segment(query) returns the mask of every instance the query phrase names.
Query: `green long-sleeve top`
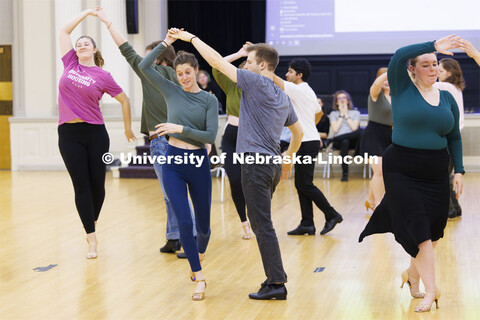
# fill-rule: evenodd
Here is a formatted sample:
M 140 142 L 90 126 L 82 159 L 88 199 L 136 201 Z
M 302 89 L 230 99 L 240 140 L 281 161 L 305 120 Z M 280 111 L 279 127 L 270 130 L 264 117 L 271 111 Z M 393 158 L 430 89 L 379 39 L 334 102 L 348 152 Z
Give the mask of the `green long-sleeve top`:
M 218 101 L 215 96 L 205 91 L 201 90 L 197 93 L 187 92 L 179 85 L 167 79 L 153 67 L 154 60 L 167 48 L 161 43 L 153 50 L 139 63 L 139 67 L 145 76 L 156 89 L 162 94 L 165 99 L 167 104 L 168 116 L 167 122 L 184 126 L 182 133 L 169 134 L 169 136 L 174 137 L 187 143 L 203 148 L 205 148 L 205 143 L 213 144 L 217 135 L 218 127 Z
M 213 76 L 217 83 L 224 92 L 226 96 L 226 114 L 235 116 L 239 117 L 240 104 L 242 91 L 237 86 L 237 84 L 217 69 L 213 68 L 212 70 Z
M 167 105 L 163 96 L 147 79 L 138 66 L 143 59 L 133 48 L 128 42 L 124 42 L 119 48 L 122 54 L 141 80 L 143 97 L 141 119 L 141 133 L 148 135 L 150 131 L 154 131 L 156 130 L 155 126 L 160 123 L 165 123 L 167 120 Z M 153 67 L 156 71 L 160 73 L 167 79 L 177 84 L 178 82 L 174 71 L 171 67 L 158 65 L 154 64 Z
M 433 106 L 426 101 L 411 80 L 408 73 L 406 64 L 409 59 L 426 53 L 435 52 L 434 42 L 428 42 L 408 46 L 398 49 L 390 61 L 388 68 L 388 80 L 390 85 L 393 122 L 393 129 L 392 142 L 398 145 L 416 149 L 439 150 L 448 147 L 456 173 L 464 172 L 462 153 L 462 144 L 459 126 L 459 110 L 454 98 L 448 91 L 440 91 L 440 102 L 438 106 Z

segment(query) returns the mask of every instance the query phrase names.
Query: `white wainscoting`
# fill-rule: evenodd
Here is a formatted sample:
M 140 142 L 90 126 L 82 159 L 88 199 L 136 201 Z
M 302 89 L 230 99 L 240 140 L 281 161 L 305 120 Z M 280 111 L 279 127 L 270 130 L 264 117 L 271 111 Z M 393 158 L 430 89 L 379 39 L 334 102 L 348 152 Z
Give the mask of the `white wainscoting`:
M 65 167 L 58 149 L 57 118 L 19 118 L 11 117 L 10 122 L 12 166 L 12 171 L 53 170 L 64 170 Z M 466 172 L 480 171 L 480 145 L 478 137 L 480 134 L 480 115 L 469 115 L 465 121 L 465 127 L 462 132 L 464 157 L 464 164 Z M 121 152 L 136 154 L 135 145 L 143 145 L 143 135 L 139 133 L 140 127 L 140 119 L 132 119 L 132 128 L 138 139 L 136 143 L 128 143 L 124 135 L 123 118 L 105 118 L 106 127 L 110 137 L 110 152 L 118 159 Z M 219 127 L 216 142 L 217 150 L 221 153 L 220 146 L 221 138 L 223 134 L 227 118 L 224 114 L 219 117 Z M 334 166 L 333 171 L 340 171 L 340 166 Z M 323 166 L 317 165 L 317 170 L 321 170 Z M 357 166 L 352 166 L 354 172 Z M 360 165 L 357 170 L 361 170 Z
M 10 122 L 11 150 L 12 162 L 12 171 L 56 170 L 65 170 L 65 166 L 61 157 L 58 147 L 58 117 L 44 118 L 19 118 L 11 117 Z M 111 118 L 105 117 L 105 123 L 110 139 L 110 152 L 118 159 L 121 153 L 129 153 L 136 154 L 135 146 L 144 144 L 143 134 L 140 133 L 140 119 L 132 119 L 132 129 L 137 138 L 137 142 L 133 143 L 128 143 L 125 138 L 123 122 L 122 118 L 112 117 Z M 216 141 L 214 142 L 219 149 L 226 122 L 226 115 L 219 115 L 219 127 Z
M 11 117 L 10 122 L 11 150 L 12 160 L 12 171 L 49 170 L 64 170 L 65 167 L 58 148 L 58 118 L 44 118 L 40 119 L 24 118 L 17 118 Z M 140 127 L 140 119 L 132 119 L 132 128 L 138 140 L 132 143 L 128 143 L 124 134 L 123 120 L 120 118 L 105 119 L 106 126 L 110 139 L 110 152 L 117 158 L 123 152 L 130 152 L 135 154 L 135 146 L 144 144 L 143 135 L 139 133 Z

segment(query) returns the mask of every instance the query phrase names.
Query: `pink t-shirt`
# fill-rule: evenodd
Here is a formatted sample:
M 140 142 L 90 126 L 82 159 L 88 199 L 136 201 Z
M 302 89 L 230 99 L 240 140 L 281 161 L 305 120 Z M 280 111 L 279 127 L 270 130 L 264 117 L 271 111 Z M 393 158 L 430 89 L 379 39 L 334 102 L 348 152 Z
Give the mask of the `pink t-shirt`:
M 105 92 L 114 97 L 123 91 L 113 78 L 110 73 L 96 66 L 90 67 L 80 65 L 75 50 L 71 49 L 68 53 L 63 56 L 62 61 L 64 65 L 64 71 L 59 82 L 59 94 L 58 98 L 59 112 L 59 125 L 77 118 L 79 118 L 88 123 L 93 124 L 104 124 L 103 116 L 99 107 L 99 101 Z

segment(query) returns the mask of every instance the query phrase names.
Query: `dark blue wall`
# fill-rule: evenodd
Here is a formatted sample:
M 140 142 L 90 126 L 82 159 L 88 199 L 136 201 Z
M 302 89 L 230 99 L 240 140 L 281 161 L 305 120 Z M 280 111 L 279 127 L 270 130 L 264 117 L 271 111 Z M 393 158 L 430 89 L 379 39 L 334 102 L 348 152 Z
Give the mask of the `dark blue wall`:
M 370 86 L 375 79 L 378 68 L 387 66 L 392 55 L 350 55 L 348 56 L 304 56 L 312 65 L 312 73 L 308 81 L 310 85 L 318 95 L 327 95 L 342 89 L 350 93 L 354 103 L 361 113 L 367 113 L 367 100 Z M 480 69 L 474 61 L 465 54 L 457 54 L 453 57 L 460 63 L 464 76 L 467 85 L 464 91 L 464 104 L 466 113 L 480 113 Z M 278 67 L 276 73 L 283 78 L 288 68 L 288 64 L 294 57 L 287 57 L 285 56 L 280 58 L 280 62 Z M 447 57 L 439 54 L 438 59 Z M 324 106 L 328 109 L 332 106 Z
M 168 14 L 169 26 L 182 27 L 198 36 L 221 54 L 226 55 L 237 51 L 245 41 L 260 42 L 265 42 L 265 21 L 266 7 L 265 0 L 231 0 L 227 1 L 207 0 L 168 0 Z M 337 56 L 306 56 L 312 65 L 312 73 L 308 81 L 317 94 L 329 95 L 340 89 L 348 91 L 351 95 L 355 104 L 362 113 L 366 113 L 367 101 L 369 89 L 375 78 L 378 67 L 387 66 L 392 55 L 341 55 Z M 475 62 L 464 54 L 459 54 L 454 56 L 460 63 L 463 71 L 467 86 L 464 92 L 465 113 L 475 112 L 480 114 L 480 69 Z M 283 79 L 288 67 L 288 62 L 295 57 L 281 57 L 277 72 Z M 177 41 L 174 45 L 177 50 L 195 51 L 191 44 Z M 211 69 L 205 61 L 197 54 L 201 68 L 211 73 Z M 439 59 L 444 57 L 439 55 Z

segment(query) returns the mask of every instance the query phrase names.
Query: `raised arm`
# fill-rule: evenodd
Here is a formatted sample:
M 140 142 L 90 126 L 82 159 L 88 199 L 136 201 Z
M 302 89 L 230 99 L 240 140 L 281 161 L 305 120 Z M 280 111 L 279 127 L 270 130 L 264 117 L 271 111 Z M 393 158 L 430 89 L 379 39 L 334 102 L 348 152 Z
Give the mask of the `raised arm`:
M 61 54 L 62 57 L 67 53 L 73 48 L 70 36 L 71 33 L 81 21 L 82 21 L 89 15 L 95 16 L 96 12 L 91 9 L 87 9 L 78 14 L 67 22 L 59 31 L 59 38 Z
M 218 70 L 214 68 L 213 67 L 212 72 L 213 76 L 217 83 L 225 94 L 233 87 L 237 88 L 236 87 L 236 83 L 222 73 Z M 240 58 L 245 57 L 248 55 L 246 48 L 247 47 L 253 44 L 250 42 L 246 42 L 237 52 L 232 54 L 225 57 L 224 56 L 224 60 L 228 62 L 232 62 Z
M 426 53 L 431 53 L 435 51 L 447 55 L 452 55 L 454 54 L 448 50 L 454 49 L 459 47 L 457 40 L 461 38 L 454 35 L 451 35 L 434 41 L 411 45 L 403 47 L 397 50 L 391 60 L 388 66 L 388 80 L 391 91 L 391 95 L 394 96 L 405 90 L 411 81 L 408 73 L 406 64 L 409 59 Z
M 378 77 L 374 82 L 370 88 L 370 95 L 373 101 L 376 102 L 380 93 L 382 89 L 382 86 L 387 79 L 387 73 L 384 73 Z
M 130 103 L 129 99 L 124 92 L 123 92 L 113 97 L 118 101 L 119 101 L 122 107 L 123 120 L 124 120 L 125 135 L 128 141 L 129 143 L 131 139 L 133 141 L 137 140 L 131 128 L 131 112 Z
M 200 54 L 209 64 L 213 68 L 218 70 L 224 74 L 233 81 L 237 84 L 237 68 L 230 63 L 223 59 L 221 55 L 212 48 L 205 43 L 200 39 L 192 34 L 175 28 L 169 29 L 169 34 L 176 39 L 179 39 L 184 41 L 189 42 L 195 47 Z
M 95 9 L 97 17 L 105 24 L 112 38 L 118 47 L 127 42 L 127 39 L 117 30 L 113 24 L 112 20 L 108 18 L 105 12 L 102 7 L 96 7 Z
M 248 57 L 248 53 L 246 49 L 249 46 L 253 45 L 253 43 L 247 41 L 237 52 L 224 57 L 223 59 L 228 62 L 230 63 L 244 57 Z
M 474 59 L 478 66 L 480 66 L 480 52 L 474 47 L 472 43 L 467 40 L 463 39 L 458 39 L 457 42 L 459 45 L 459 49 L 463 50 L 468 56 Z
M 146 56 L 143 59 L 138 66 L 141 71 L 152 85 L 166 98 L 170 91 L 176 89 L 177 85 L 167 79 L 159 72 L 152 66 L 157 57 L 165 50 L 167 46 L 171 45 L 176 39 L 173 38 L 167 35 L 167 37 L 160 43 Z

